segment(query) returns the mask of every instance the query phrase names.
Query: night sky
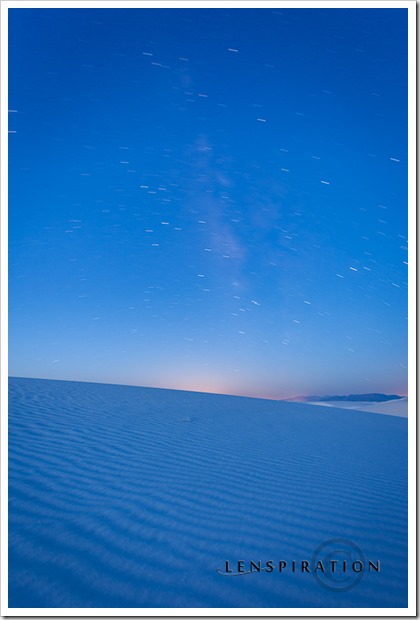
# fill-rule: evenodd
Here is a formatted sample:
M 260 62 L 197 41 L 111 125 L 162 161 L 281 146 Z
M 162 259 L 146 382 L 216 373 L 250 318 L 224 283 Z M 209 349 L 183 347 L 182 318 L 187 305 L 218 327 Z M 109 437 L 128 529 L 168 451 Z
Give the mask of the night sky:
M 300 395 L 380 392 L 406 394 L 407 387 L 407 9 L 286 9 L 273 5 L 273 9 L 9 9 L 9 375 L 129 384 L 277 398 Z

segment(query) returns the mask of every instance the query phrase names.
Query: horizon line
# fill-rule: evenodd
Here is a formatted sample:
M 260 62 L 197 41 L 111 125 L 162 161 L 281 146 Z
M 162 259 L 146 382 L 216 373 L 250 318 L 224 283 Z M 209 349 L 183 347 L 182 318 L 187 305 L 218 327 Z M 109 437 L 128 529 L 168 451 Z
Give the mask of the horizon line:
M 239 394 L 224 392 L 205 391 L 201 390 L 169 387 L 155 386 L 125 383 L 118 383 L 102 381 L 94 381 L 74 379 L 61 379 L 45 377 L 24 376 L 16 375 L 8 375 L 8 378 L 41 380 L 52 381 L 59 381 L 75 383 L 84 383 L 98 385 L 106 385 L 126 387 L 134 387 L 146 389 L 159 389 L 163 390 L 184 392 L 200 394 L 208 394 L 222 396 L 229 396 L 241 398 L 250 398 L 259 400 L 284 401 L 294 401 L 299 402 L 299 399 L 304 399 L 310 397 L 320 397 L 313 394 L 291 396 L 285 397 L 259 396 L 244 394 Z M 365 393 L 352 393 L 349 395 L 360 395 L 377 394 L 390 395 L 383 392 L 367 392 Z M 408 397 L 408 393 L 398 394 L 391 394 L 396 395 L 402 398 Z M 350 394 L 334 394 L 334 396 L 347 396 Z M 321 395 L 326 398 L 333 396 L 328 394 Z

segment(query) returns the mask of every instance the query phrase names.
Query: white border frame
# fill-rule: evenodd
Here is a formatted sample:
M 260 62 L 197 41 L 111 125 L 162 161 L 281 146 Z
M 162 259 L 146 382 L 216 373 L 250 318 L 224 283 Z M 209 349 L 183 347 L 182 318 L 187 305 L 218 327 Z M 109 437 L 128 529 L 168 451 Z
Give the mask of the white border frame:
M 1 615 L 30 617 L 41 616 L 147 616 L 252 616 L 301 616 L 416 616 L 416 427 L 416 213 L 416 0 L 200 0 L 5 0 L 0 3 L 1 97 L 1 215 L 0 237 L 1 247 L 1 310 L 0 314 L 1 326 L 1 470 L 2 474 L 1 497 L 1 548 Z M 408 154 L 409 274 L 408 282 L 409 330 L 408 390 L 409 394 L 408 443 L 408 481 L 409 485 L 408 524 L 409 541 L 408 548 L 408 608 L 185 608 L 8 608 L 8 543 L 7 520 L 8 492 L 7 482 L 8 444 L 8 401 L 7 396 L 8 374 L 8 173 L 8 8 L 15 8 L 188 8 L 274 8 L 408 8 Z

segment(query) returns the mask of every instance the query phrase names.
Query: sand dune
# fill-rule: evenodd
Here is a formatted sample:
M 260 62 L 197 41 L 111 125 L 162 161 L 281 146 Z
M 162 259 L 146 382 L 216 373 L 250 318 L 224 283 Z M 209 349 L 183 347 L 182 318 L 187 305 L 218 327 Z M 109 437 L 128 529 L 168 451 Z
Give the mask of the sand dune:
M 349 409 L 395 416 L 404 417 L 408 416 L 408 397 L 404 397 L 397 400 L 392 400 L 381 402 L 346 401 L 319 401 L 312 403 L 305 403 L 307 404 L 337 408 Z
M 10 387 L 9 452 L 10 456 L 9 573 L 9 607 L 403 607 L 407 605 L 407 543 L 406 474 L 407 420 L 400 417 L 291 403 L 205 394 L 121 386 L 11 378 Z M 365 559 L 380 560 L 380 574 L 365 572 L 359 582 L 349 589 L 324 587 L 313 573 L 274 570 L 236 576 L 219 574 L 238 561 L 291 561 L 312 560 L 316 548 L 329 539 L 347 539 L 363 551 Z

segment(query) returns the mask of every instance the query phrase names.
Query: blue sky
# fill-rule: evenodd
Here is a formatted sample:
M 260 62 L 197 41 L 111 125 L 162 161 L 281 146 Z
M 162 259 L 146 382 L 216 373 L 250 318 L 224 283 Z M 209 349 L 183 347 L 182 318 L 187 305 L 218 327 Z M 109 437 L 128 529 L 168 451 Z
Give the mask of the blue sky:
M 14 375 L 144 385 L 279 398 L 315 393 L 407 392 L 407 9 L 276 9 L 9 9 L 9 111 L 9 150 L 9 374 Z

